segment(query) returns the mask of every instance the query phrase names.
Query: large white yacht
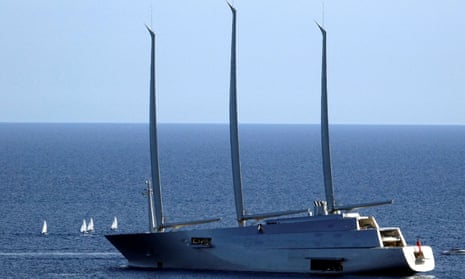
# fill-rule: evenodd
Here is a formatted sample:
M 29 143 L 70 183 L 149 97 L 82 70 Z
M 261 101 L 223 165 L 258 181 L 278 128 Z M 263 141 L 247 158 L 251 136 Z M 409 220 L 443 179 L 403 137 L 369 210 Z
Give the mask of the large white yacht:
M 238 227 L 220 227 L 213 229 L 178 229 L 181 227 L 220 220 L 212 219 L 168 224 L 164 223 L 159 175 L 156 114 L 155 107 L 155 72 L 154 57 L 155 33 L 148 27 L 151 37 L 150 129 L 150 143 L 152 180 L 147 182 L 147 189 L 149 205 L 149 232 L 129 234 L 110 234 L 105 237 L 126 257 L 129 266 L 142 268 L 271 272 L 314 274 L 383 273 L 409 274 L 431 271 L 435 265 L 432 250 L 429 246 L 407 245 L 399 227 L 380 227 L 373 216 L 362 216 L 352 211 L 358 208 L 388 204 L 392 201 L 343 206 L 338 206 L 334 200 L 331 171 L 327 103 L 326 48 L 326 30 L 319 26 L 323 36 L 321 90 L 321 132 L 324 179 L 326 201 L 314 201 L 313 212 L 307 209 L 249 215 L 245 214 L 242 196 L 238 133 L 236 91 L 236 9 L 230 5 L 232 13 L 231 69 L 230 78 L 230 137 L 234 192 Z M 248 225 L 247 220 L 260 220 L 258 224 Z M 302 216 L 289 216 L 300 212 Z M 304 217 L 301 212 L 308 212 Z

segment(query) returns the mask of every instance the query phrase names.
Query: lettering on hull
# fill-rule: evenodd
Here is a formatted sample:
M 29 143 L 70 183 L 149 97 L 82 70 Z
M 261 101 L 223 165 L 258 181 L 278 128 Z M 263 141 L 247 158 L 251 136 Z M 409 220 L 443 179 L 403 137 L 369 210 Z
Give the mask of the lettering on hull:
M 211 248 L 212 246 L 212 238 L 206 237 L 192 237 L 190 242 L 191 246 L 202 248 Z

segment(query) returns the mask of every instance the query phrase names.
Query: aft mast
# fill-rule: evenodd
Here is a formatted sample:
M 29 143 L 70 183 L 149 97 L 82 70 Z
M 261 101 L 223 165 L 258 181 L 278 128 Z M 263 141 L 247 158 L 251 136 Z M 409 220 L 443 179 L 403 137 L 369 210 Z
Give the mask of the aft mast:
M 244 215 L 245 215 L 243 202 L 242 189 L 241 173 L 239 147 L 238 125 L 237 106 L 237 92 L 236 69 L 236 9 L 228 2 L 227 2 L 232 12 L 232 27 L 231 50 L 230 79 L 230 99 L 229 118 L 231 154 L 232 165 L 232 169 L 234 192 L 237 220 L 240 226 L 245 226 L 245 220 Z
M 324 181 L 326 200 L 328 207 L 329 214 L 335 211 L 334 191 L 332 178 L 330 150 L 329 135 L 328 112 L 327 95 L 327 84 L 326 41 L 326 31 L 323 27 L 318 24 L 318 26 L 322 33 L 323 38 L 322 47 L 322 61 L 321 84 L 321 137 L 322 155 L 323 169 Z
M 149 109 L 150 107 L 149 130 L 151 170 L 151 181 L 147 182 L 148 190 L 147 192 L 149 200 L 150 230 L 152 232 L 159 232 L 164 230 L 163 221 L 160 176 L 158 156 L 157 120 L 156 119 L 155 72 L 155 33 L 146 25 L 151 37 L 151 55 L 150 78 L 150 102 Z
M 330 149 L 329 134 L 327 94 L 327 72 L 326 49 L 326 31 L 322 26 L 317 23 L 323 37 L 322 48 L 322 61 L 321 84 L 321 138 L 323 171 L 325 191 L 326 200 L 328 208 L 327 207 L 329 213 L 334 213 L 341 210 L 350 211 L 355 209 L 369 207 L 392 204 L 393 200 L 355 204 L 340 206 L 336 206 L 334 195 L 334 190 L 332 177 Z

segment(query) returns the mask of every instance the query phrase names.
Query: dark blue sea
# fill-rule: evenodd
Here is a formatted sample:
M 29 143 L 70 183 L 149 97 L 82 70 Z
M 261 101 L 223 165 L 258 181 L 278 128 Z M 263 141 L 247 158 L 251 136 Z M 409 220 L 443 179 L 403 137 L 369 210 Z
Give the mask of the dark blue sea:
M 148 124 L 12 124 L 2 123 L 0 129 L 0 278 L 284 278 L 301 276 L 246 273 L 136 270 L 128 268 L 125 260 L 103 236 L 109 233 L 113 215 L 119 218 L 119 233 L 144 232 L 148 229 L 147 200 L 143 193 L 149 172 Z M 417 238 L 434 249 L 437 267 L 433 272 L 408 278 L 463 278 L 464 256 L 444 256 L 440 251 L 456 247 L 465 248 L 465 126 L 365 126 L 331 125 L 331 148 L 336 200 L 340 205 L 394 199 L 393 205 L 360 210 L 362 214 L 374 215 L 381 226 L 400 226 L 407 242 L 413 244 Z M 208 226 L 234 226 L 234 208 L 229 150 L 228 127 L 224 125 L 161 124 L 159 128 L 159 143 L 163 200 L 166 218 L 172 222 L 211 217 L 222 217 L 222 222 Z M 248 212 L 255 213 L 312 207 L 313 200 L 324 198 L 318 125 L 240 125 L 240 133 L 245 207 Z M 93 217 L 96 228 L 94 234 L 80 235 L 79 230 L 82 220 Z M 43 219 L 48 221 L 49 233 L 45 237 L 40 234 Z

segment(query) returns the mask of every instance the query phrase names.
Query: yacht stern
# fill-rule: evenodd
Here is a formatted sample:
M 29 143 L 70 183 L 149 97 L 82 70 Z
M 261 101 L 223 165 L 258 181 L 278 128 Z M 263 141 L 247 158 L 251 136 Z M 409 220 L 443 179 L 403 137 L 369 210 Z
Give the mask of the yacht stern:
M 435 262 L 433 254 L 432 248 L 428 246 L 407 246 L 402 248 L 403 253 L 406 260 L 410 268 L 415 272 L 425 272 L 432 271 L 435 267 Z

